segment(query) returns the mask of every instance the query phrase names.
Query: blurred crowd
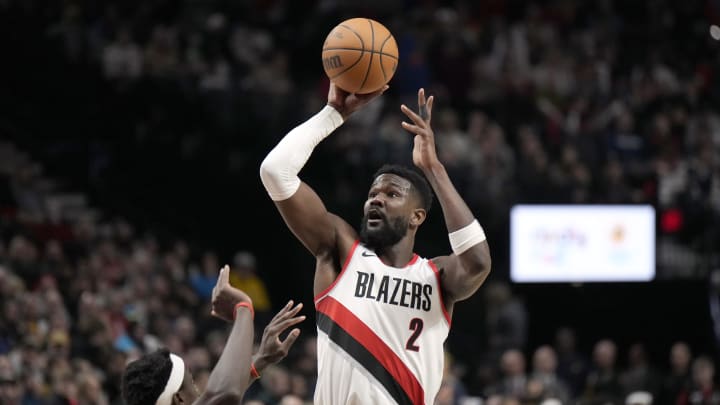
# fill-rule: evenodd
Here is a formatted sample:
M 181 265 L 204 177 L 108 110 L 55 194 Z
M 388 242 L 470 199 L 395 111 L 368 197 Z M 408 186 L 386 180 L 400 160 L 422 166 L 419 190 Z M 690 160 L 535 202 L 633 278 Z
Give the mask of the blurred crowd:
M 0 400 L 3 405 L 121 405 L 120 380 L 125 364 L 142 354 L 164 346 L 183 357 L 202 390 L 224 346 L 229 328 L 209 315 L 209 298 L 222 260 L 215 252 L 195 249 L 181 240 L 160 241 L 149 232 L 138 232 L 134 226 L 121 218 L 108 219 L 95 209 L 74 203 L 43 170 L 42 166 L 11 144 L 1 143 L 0 150 Z M 525 308 L 506 283 L 494 281 L 481 289 L 488 349 L 456 359 L 447 351 L 442 387 L 436 401 L 437 405 L 508 404 L 548 405 L 661 404 L 720 404 L 714 360 L 703 352 L 696 353 L 683 341 L 669 347 L 666 362 L 653 364 L 642 342 L 623 348 L 608 338 L 595 342 L 591 354 L 579 351 L 574 329 L 560 326 L 553 341 L 535 348 L 527 345 L 527 316 Z M 245 398 L 245 405 L 301 405 L 311 403 L 316 373 L 316 344 L 313 325 L 305 325 L 304 332 L 284 361 L 263 371 L 260 381 L 254 383 Z M 233 270 L 230 282 L 250 293 L 256 308 L 256 341 L 273 312 L 267 289 L 256 269 L 260 265 L 253 253 L 240 250 L 231 259 Z M 482 358 L 476 365 L 467 362 L 475 357 Z
M 719 42 L 708 34 L 712 23 L 719 24 L 720 6 L 715 0 L 682 1 L 660 0 L 575 2 L 570 0 L 412 1 L 367 1 L 362 3 L 321 0 L 302 2 L 271 0 L 172 2 L 166 0 L 85 2 L 55 1 L 44 4 L 5 0 L 0 6 L 36 17 L 45 42 L 64 64 L 60 68 L 76 74 L 57 90 L 81 94 L 58 107 L 67 126 L 75 116 L 91 142 L 88 165 L 82 166 L 93 187 L 121 202 L 126 189 L 157 170 L 157 153 L 170 160 L 165 178 L 181 178 L 180 165 L 201 174 L 204 167 L 213 167 L 213 176 L 257 188 L 256 170 L 262 157 L 282 135 L 324 105 L 328 83 L 320 64 L 320 45 L 331 28 L 344 18 L 362 15 L 379 20 L 391 29 L 399 45 L 400 61 L 388 94 L 354 117 L 316 152 L 305 174 L 338 211 L 355 213 L 366 189 L 353 186 L 364 183 L 382 162 L 411 162 L 411 140 L 401 127 L 400 101 L 413 105 L 418 87 L 426 87 L 437 99 L 433 120 L 440 154 L 460 190 L 494 239 L 506 239 L 509 208 L 518 203 L 647 203 L 658 209 L 659 277 L 703 277 L 720 262 L 716 241 L 720 239 L 720 127 Z M 67 136 L 48 149 L 69 150 Z M 496 263 L 505 263 L 505 252 L 496 251 Z M 26 107 L 31 118 L 38 107 Z M 93 119 L 78 113 L 89 109 Z M 334 170 L 313 170 L 330 165 Z
M 493 240 L 506 240 L 508 210 L 514 203 L 650 203 L 658 210 L 661 277 L 701 275 L 720 264 L 720 76 L 720 53 L 707 28 L 720 17 L 720 6 L 715 0 L 679 1 L 664 0 L 575 2 L 570 0 L 412 1 L 170 1 L 164 0 L 91 2 L 3 0 L 0 10 L 33 21 L 31 27 L 74 75 L 66 90 L 78 96 L 47 109 L 63 111 L 66 125 L 78 111 L 91 111 L 92 146 L 83 167 L 92 187 L 120 200 L 131 192 L 112 179 L 133 178 L 132 185 L 162 169 L 155 159 L 160 154 L 189 166 L 217 165 L 218 179 L 226 174 L 257 179 L 258 160 L 285 132 L 323 106 L 328 84 L 320 66 L 319 47 L 327 31 L 344 18 L 363 14 L 386 23 L 399 41 L 400 64 L 387 95 L 354 117 L 312 156 L 317 168 L 332 164 L 333 170 L 307 171 L 314 184 L 339 211 L 357 212 L 369 174 L 386 161 L 410 163 L 412 142 L 400 127 L 399 102 L 411 104 L 419 86 L 437 96 L 433 120 L 441 160 Z M 233 266 L 233 283 L 252 294 L 258 313 L 258 334 L 273 312 L 274 303 L 257 271 L 263 256 L 242 250 L 228 259 L 179 239 L 164 241 L 126 220 L 107 216 L 59 197 L 58 185 L 26 154 L 3 143 L 0 157 L 0 404 L 119 404 L 119 379 L 125 362 L 162 345 L 183 356 L 202 386 L 224 343 L 227 329 L 209 316 L 208 299 L 219 266 L 229 260 Z M 505 283 L 483 286 L 486 352 L 472 354 L 472 365 L 449 354 L 438 404 L 469 404 L 477 397 L 493 404 L 617 403 L 720 404 L 713 360 L 679 342 L 668 349 L 667 364 L 651 364 L 642 344 L 618 348 L 612 340 L 598 340 L 591 354 L 577 350 L 572 329 L 559 329 L 556 341 L 540 347 L 527 347 L 527 313 Z M 289 405 L 310 401 L 316 372 L 314 327 L 309 324 L 287 360 L 265 372 L 248 394 L 248 403 Z M 48 86 L 63 86 L 56 70 L 48 70 Z M 507 270 L 500 250 L 494 261 L 499 272 Z M 30 100 L 26 111 L 43 109 L 43 101 Z M 46 155 L 36 143 L 24 145 Z M 20 110 L 25 99 L 12 100 Z

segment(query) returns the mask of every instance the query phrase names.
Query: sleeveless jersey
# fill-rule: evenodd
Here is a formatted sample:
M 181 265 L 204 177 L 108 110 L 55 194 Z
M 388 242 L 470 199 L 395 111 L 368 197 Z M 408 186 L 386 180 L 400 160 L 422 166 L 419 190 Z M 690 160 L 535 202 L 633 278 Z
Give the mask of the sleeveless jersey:
M 314 405 L 377 404 L 397 404 L 432 405 L 441 385 L 444 362 L 444 343 L 449 333 L 450 319 L 443 302 L 440 286 L 440 276 L 433 262 L 415 255 L 403 269 L 386 266 L 374 252 L 355 242 L 336 281 L 315 298 L 317 325 L 318 376 L 314 398 Z

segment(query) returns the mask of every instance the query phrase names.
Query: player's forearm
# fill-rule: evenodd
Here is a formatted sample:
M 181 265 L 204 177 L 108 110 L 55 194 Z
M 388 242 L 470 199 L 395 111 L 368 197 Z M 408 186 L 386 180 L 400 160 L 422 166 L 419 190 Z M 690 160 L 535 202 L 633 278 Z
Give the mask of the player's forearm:
M 206 393 L 212 395 L 229 395 L 241 399 L 250 380 L 250 370 L 254 333 L 254 329 L 251 310 L 241 307 L 236 309 L 236 318 L 233 324 L 232 329 L 220 358 L 209 377 L 207 382 Z
M 294 195 L 300 186 L 300 181 L 298 174 L 311 155 L 315 147 L 343 123 L 343 117 L 337 110 L 330 106 L 326 106 L 320 112 L 289 132 L 267 156 L 263 161 L 260 168 L 260 175 L 264 186 L 273 201 L 284 201 Z
M 422 170 L 424 174 L 434 191 L 442 209 L 448 232 L 453 232 L 466 226 L 475 219 L 471 211 L 452 183 L 443 164 L 439 162 L 430 167 Z
M 489 272 L 491 262 L 488 245 L 485 236 L 484 231 L 463 199 L 454 186 L 442 164 L 438 162 L 430 168 L 423 170 L 425 175 L 434 191 L 441 206 L 448 231 L 451 245 L 454 252 L 462 262 L 463 266 L 473 275 Z

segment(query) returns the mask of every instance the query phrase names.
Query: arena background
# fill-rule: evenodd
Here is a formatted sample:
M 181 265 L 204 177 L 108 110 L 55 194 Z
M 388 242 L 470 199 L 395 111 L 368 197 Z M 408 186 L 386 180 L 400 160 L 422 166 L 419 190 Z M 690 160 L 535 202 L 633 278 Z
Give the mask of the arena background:
M 351 122 L 317 149 L 301 175 L 325 200 L 331 210 L 358 224 L 370 175 L 385 160 L 409 162 L 411 145 L 388 134 L 388 122 L 399 125 L 399 102 L 409 102 L 420 85 L 436 96 L 436 137 L 469 138 L 471 118 L 485 122 L 485 131 L 501 131 L 501 165 L 486 167 L 449 145 L 439 145 L 453 178 L 487 232 L 494 261 L 489 283 L 509 282 L 509 210 L 516 203 L 649 203 L 657 207 L 657 278 L 651 282 L 572 284 L 509 284 L 527 316 L 527 331 L 521 348 L 529 357 L 540 344 L 552 344 L 559 326 L 574 328 L 580 350 L 589 357 L 597 340 L 609 337 L 619 345 L 618 365 L 625 366 L 628 346 L 641 341 L 656 367 L 667 368 L 669 346 L 680 339 L 689 343 L 695 354 L 718 355 L 710 304 L 717 296 L 709 277 L 720 268 L 720 128 L 717 110 L 720 102 L 720 43 L 710 35 L 711 24 L 720 24 L 720 4 L 716 1 L 605 1 L 593 2 L 509 0 L 467 1 L 336 1 L 24 1 L 0 0 L 0 135 L 42 168 L 31 175 L 53 179 L 54 193 L 82 195 L 98 222 L 126 219 L 140 235 L 154 235 L 162 247 L 186 240 L 196 262 L 205 250 L 215 250 L 221 262 L 230 262 L 238 250 L 253 252 L 275 309 L 291 297 L 310 304 L 314 260 L 290 234 L 259 182 L 258 168 L 263 157 L 286 132 L 321 107 L 328 87 L 319 56 L 325 34 L 344 18 L 363 16 L 382 21 L 397 36 L 401 57 L 398 71 L 383 102 Z M 483 396 L 474 371 L 490 341 L 487 329 L 486 294 L 482 291 L 457 306 L 448 347 L 464 367 L 464 379 L 472 395 Z M 4 202 L 3 245 L 20 231 L 40 246 L 48 237 L 22 221 L 23 204 L 14 187 L 17 174 L 5 166 L 4 179 L 12 191 Z M 450 251 L 440 210 L 436 207 L 419 233 L 416 252 L 429 257 Z M 536 168 L 530 138 L 537 140 L 548 167 Z M 112 46 L 131 50 L 114 60 L 107 55 Z M 312 318 L 304 324 L 305 334 L 315 333 Z M 641 146 L 625 147 L 624 134 Z M 119 38 L 126 31 L 130 47 Z M 569 147 L 579 158 L 567 157 Z

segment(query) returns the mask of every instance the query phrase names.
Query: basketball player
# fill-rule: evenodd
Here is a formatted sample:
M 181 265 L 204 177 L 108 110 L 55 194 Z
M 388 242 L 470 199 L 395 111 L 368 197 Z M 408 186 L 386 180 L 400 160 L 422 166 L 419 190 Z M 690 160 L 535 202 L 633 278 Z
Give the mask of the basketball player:
M 423 172 L 424 177 L 412 169 L 396 166 L 385 166 L 378 171 L 370 187 L 359 233 L 344 220 L 329 212 L 316 192 L 298 178 L 298 174 L 317 144 L 335 130 L 353 113 L 384 92 L 388 87 L 368 95 L 349 94 L 331 84 L 327 105 L 317 114 L 288 133 L 262 162 L 260 172 L 263 184 L 292 232 L 316 258 L 314 288 L 318 333 L 318 377 L 314 399 L 316 405 L 357 404 L 432 404 L 441 384 L 444 356 L 443 345 L 449 331 L 454 303 L 470 297 L 489 275 L 491 260 L 484 232 L 452 184 L 444 167 L 437 157 L 431 123 L 433 96 L 426 100 L 423 88 L 418 93 L 420 116 L 402 104 L 401 109 L 412 122 L 402 122 L 402 127 L 414 135 L 413 163 Z M 428 260 L 417 256 L 413 251 L 416 232 L 426 218 L 432 199 L 431 185 L 442 207 L 453 253 Z
M 180 357 L 163 349 L 146 355 L 128 365 L 122 378 L 122 395 L 127 405 L 174 405 L 187 404 L 206 405 L 240 404 L 246 389 L 253 380 L 259 377 L 264 368 L 283 359 L 299 335 L 299 329 L 293 329 L 283 341 L 278 337 L 288 328 L 304 320 L 305 316 L 296 316 L 302 307 L 302 303 L 294 307 L 292 300 L 274 317 L 265 329 L 258 352 L 251 363 L 251 354 L 253 343 L 253 320 L 254 312 L 251 300 L 244 292 L 231 286 L 229 282 L 229 267 L 225 266 L 221 271 L 212 295 L 212 314 L 219 318 L 233 323 L 232 329 L 220 358 L 209 376 L 205 393 L 198 392 L 191 375 Z

